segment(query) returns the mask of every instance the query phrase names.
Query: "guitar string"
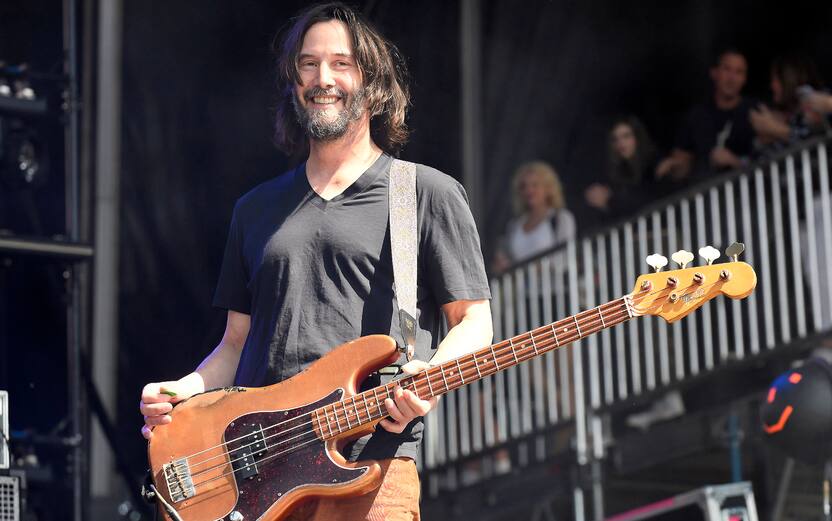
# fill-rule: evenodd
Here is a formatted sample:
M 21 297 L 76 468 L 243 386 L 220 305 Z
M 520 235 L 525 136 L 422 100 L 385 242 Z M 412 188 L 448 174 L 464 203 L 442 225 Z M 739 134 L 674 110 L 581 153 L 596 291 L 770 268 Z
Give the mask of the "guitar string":
M 320 440 L 314 431 L 307 431 L 300 435 L 296 436 L 291 439 L 294 439 L 300 437 L 304 434 L 309 435 L 311 433 L 312 437 L 302 443 L 293 445 L 282 451 L 272 455 L 266 457 L 259 460 L 259 464 L 269 460 L 292 451 L 298 450 L 312 443 L 314 443 Z M 602 326 L 589 332 L 585 335 L 579 333 L 579 335 L 575 336 L 570 335 L 570 338 L 566 339 L 566 343 L 561 345 L 564 346 L 570 344 L 576 340 L 580 339 L 585 336 L 596 333 L 602 330 L 606 329 L 606 327 L 602 325 Z M 236 473 L 244 469 L 237 469 L 222 474 L 199 483 L 194 484 L 194 488 L 201 486 L 207 483 L 215 480 L 220 479 L 228 475 Z M 588 312 L 592 312 L 603 306 L 615 303 L 619 300 L 623 300 L 626 296 L 623 298 L 588 310 L 586 310 L 575 315 L 575 317 Z M 535 353 L 530 353 L 530 356 L 520 355 L 523 356 L 522 362 L 532 358 L 536 357 L 538 355 Z M 664 302 L 654 302 L 652 305 L 645 309 L 645 310 L 663 305 L 664 305 Z M 526 350 L 530 348 L 534 351 L 534 346 L 526 346 L 523 344 L 521 344 L 521 351 Z M 548 348 L 552 345 L 550 341 L 544 341 L 544 349 Z M 505 351 L 506 347 L 505 345 L 500 348 L 501 353 L 496 357 L 498 358 L 504 354 L 506 354 L 501 351 Z M 285 443 L 292 440 L 287 440 L 279 441 L 271 447 L 276 447 L 281 443 Z M 533 334 L 533 330 L 527 333 L 519 336 L 523 336 L 528 335 L 531 341 Z M 345 401 L 340 403 L 344 403 L 345 417 L 349 416 L 348 415 L 348 411 L 346 409 Z M 374 405 L 373 407 L 374 409 L 378 408 L 380 413 L 381 411 L 380 405 Z M 360 416 L 356 409 L 356 419 L 360 421 Z M 623 317 L 623 315 L 620 310 L 614 313 Z M 550 326 L 546 325 L 536 329 L 542 329 L 547 328 Z M 629 310 L 625 309 L 624 313 L 627 313 L 629 317 Z M 597 323 L 597 320 L 592 320 L 588 322 Z M 463 378 L 464 377 L 460 376 L 460 382 L 463 382 Z M 555 348 L 562 346 L 558 343 Z M 586 324 L 587 320 L 581 320 Z M 554 335 L 551 337 L 557 341 Z M 417 384 L 416 388 L 418 391 L 419 387 Z M 219 467 L 226 465 L 224 463 L 223 465 L 219 465 Z M 709 285 L 713 285 L 717 283 L 716 282 Z M 616 325 L 622 322 L 618 322 L 614 325 Z M 522 342 L 524 343 L 528 340 L 524 340 Z M 452 374 L 451 378 L 455 378 Z M 410 382 L 413 383 L 420 383 L 418 382 Z M 457 384 L 454 382 L 454 386 Z M 468 363 L 466 361 L 466 366 Z M 623 303 L 626 304 L 626 301 Z M 633 295 L 626 295 L 631 296 Z
M 256 434 L 246 434 L 205 449 L 184 457 L 187 460 L 201 454 L 212 450 L 249 437 L 256 436 Z M 620 300 L 622 302 L 628 297 L 632 297 L 635 295 L 631 293 L 591 309 L 580 312 L 575 316 L 588 312 L 591 312 L 603 307 L 618 304 Z M 311 412 L 310 412 L 278 423 L 261 429 L 261 432 L 267 430 L 275 428 L 296 420 L 302 419 L 307 415 L 311 417 Z M 665 290 L 669 288 L 663 288 L 644 295 L 636 295 L 634 296 L 642 298 L 650 296 Z M 213 458 L 224 456 L 225 452 L 200 462 L 192 464 L 195 466 L 200 465 Z M 309 421 L 296 426 L 289 430 L 301 427 L 309 423 Z M 563 322 L 571 319 L 571 316 L 557 321 Z M 540 327 L 544 328 L 557 323 L 557 322 Z M 249 445 L 257 444 L 256 440 Z M 236 450 L 245 447 L 238 447 Z M 281 432 L 289 432 L 285 430 Z M 426 372 L 431 368 L 425 370 Z
M 586 326 L 588 324 L 595 326 L 600 318 L 602 326 L 588 334 L 593 334 L 601 330 L 606 329 L 603 318 L 603 315 L 599 313 L 596 318 L 595 312 L 600 312 L 601 308 L 618 305 L 619 306 L 623 304 L 627 307 L 626 297 L 635 297 L 632 293 L 620 298 L 581 312 L 560 321 L 559 322 L 567 321 L 571 319 L 575 321 L 576 324 L 582 323 Z M 535 330 L 516 336 L 509 340 L 527 335 L 529 338 L 521 340 L 520 348 L 520 352 L 531 348 L 533 352 L 530 357 L 523 356 L 522 362 L 537 356 L 537 349 L 534 344 L 534 332 L 538 329 L 543 329 L 545 332 L 551 326 L 555 325 L 557 323 L 553 323 L 548 325 L 539 327 Z M 278 441 L 272 445 L 272 448 L 284 443 L 288 443 L 296 439 L 305 435 L 312 434 L 314 438 L 310 442 L 319 439 L 313 428 L 311 431 L 305 431 L 288 439 L 283 439 Z M 457 363 L 458 367 L 460 367 L 460 372 L 457 373 L 461 382 L 464 384 L 464 376 L 465 370 L 462 370 L 460 366 L 464 366 L 467 368 L 472 362 L 475 368 L 477 368 L 476 356 L 472 353 L 459 358 L 471 356 L 472 359 L 463 363 Z M 407 383 L 397 382 L 395 384 L 404 386 L 413 385 L 417 395 L 419 395 L 420 385 L 421 382 L 416 377 L 421 375 L 421 373 L 408 378 L 412 381 Z M 305 423 L 295 426 L 288 430 L 284 430 L 263 438 L 264 443 L 270 438 L 283 435 L 290 431 L 310 424 L 314 424 L 315 420 L 311 420 Z M 498 359 L 507 353 L 504 352 L 508 349 L 510 354 L 516 358 L 518 352 L 515 346 L 514 347 L 510 341 L 509 346 L 503 346 L 497 349 L 501 352 L 497 357 Z M 240 460 L 240 459 L 244 459 L 248 456 L 244 456 L 240 458 L 223 463 L 196 473 L 192 476 L 195 476 Z M 352 399 L 353 403 L 352 407 L 355 412 L 355 416 L 356 423 L 361 424 L 362 419 L 355 400 L 356 396 L 361 396 L 361 394 L 349 398 Z M 353 417 L 346 402 L 342 400 L 342 401 L 336 402 L 342 404 L 342 408 L 344 412 L 344 418 L 349 423 L 349 418 Z M 647 296 L 653 295 L 657 293 L 671 289 L 666 287 L 647 294 L 635 295 L 639 300 L 643 300 Z M 577 339 L 585 337 L 586 335 L 581 333 L 578 325 L 578 337 L 566 339 L 567 343 L 562 345 L 570 344 Z M 229 452 L 225 452 L 193 465 L 195 466 L 203 464 L 209 460 L 221 456 L 225 456 Z M 582 315 L 587 313 L 593 313 L 589 320 L 582 318 L 579 322 L 577 318 Z M 312 413 L 320 409 L 317 409 L 306 414 L 295 417 L 293 420 L 300 419 L 307 416 L 311 417 Z M 381 404 L 377 403 L 372 406 L 373 410 L 382 413 Z M 261 430 L 273 428 L 288 422 L 292 420 L 286 420 L 284 421 Z M 258 443 L 262 440 L 257 440 L 249 445 L 242 446 L 232 450 L 238 450 Z M 653 305 L 644 309 L 650 309 L 650 307 L 656 307 L 664 304 L 664 302 L 654 302 Z M 324 409 L 329 405 L 333 405 L 333 411 L 336 415 L 336 422 L 338 417 L 335 408 L 335 404 L 328 404 L 322 408 Z M 264 461 L 276 456 L 285 453 L 282 452 L 275 455 L 264 458 L 260 461 Z M 429 379 L 429 371 L 434 368 L 429 368 L 425 370 L 425 377 Z M 369 413 L 366 421 L 372 421 L 374 414 Z M 384 386 L 387 393 L 391 391 L 390 387 L 391 383 L 386 386 Z M 559 340 L 554 333 L 552 337 L 559 345 Z M 619 314 L 623 316 L 620 309 L 616 311 L 612 314 Z M 524 344 L 529 341 L 533 341 L 531 347 Z M 551 344 L 547 344 L 543 343 L 544 349 L 548 348 Z M 321 434 L 325 437 L 321 439 L 327 439 L 323 432 L 323 427 L 321 427 Z M 451 378 L 457 378 L 452 371 L 450 374 Z M 226 441 L 224 444 L 219 445 L 214 448 L 231 443 Z M 606 317 L 614 320 L 618 318 L 617 316 L 613 317 Z M 249 435 L 244 435 L 237 439 L 242 439 Z M 625 309 L 623 312 L 629 314 L 629 310 Z M 715 282 L 708 285 L 711 286 L 719 282 Z M 343 433 L 338 426 L 339 430 L 338 434 Z M 321 424 L 320 419 L 318 419 L 319 427 Z M 378 399 L 374 392 L 374 399 Z M 454 382 L 454 388 L 456 388 L 456 382 Z M 202 485 L 204 482 L 194 486 Z M 301 447 L 307 443 L 305 443 L 300 445 Z M 390 397 L 388 393 L 386 397 Z M 383 413 L 380 417 L 384 417 Z M 450 390 L 450 387 L 445 391 Z M 366 402 L 364 407 L 367 407 Z M 423 387 L 422 390 L 426 390 Z
M 293 451 L 299 450 L 311 444 L 322 440 L 312 431 L 307 431 L 301 435 L 296 436 L 292 439 L 305 435 L 313 435 L 311 437 L 298 444 L 293 445 L 280 452 L 264 457 L 255 463 L 261 463 Z M 219 475 L 194 484 L 194 488 L 202 486 L 208 483 L 241 471 L 245 469 L 235 469 Z M 586 335 L 570 337 L 567 342 L 560 345 L 565 346 Z M 602 326 L 587 333 L 588 334 L 593 334 L 607 328 Z M 533 353 L 532 356 L 525 357 L 520 361 L 525 361 L 535 357 Z M 228 463 L 225 463 L 212 468 L 212 469 L 226 466 Z M 275 447 L 282 442 L 278 442 L 271 446 Z M 205 470 L 198 473 L 200 474 L 209 471 Z M 549 347 L 554 344 L 549 343 L 546 347 Z M 625 310 L 620 316 L 626 314 Z M 528 349 L 530 345 L 523 348 Z
M 314 441 L 319 440 L 323 441 L 327 438 L 322 439 L 318 437 L 314 430 L 309 431 L 305 431 L 288 439 L 281 439 L 269 446 L 268 445 L 266 450 L 272 449 L 282 444 L 288 443 L 294 440 L 311 434 L 313 437 L 294 447 L 300 448 Z M 525 340 L 520 345 L 521 349 L 518 352 L 518 356 L 523 358 L 519 361 L 525 361 L 537 356 L 534 352 L 534 348 L 530 345 L 524 345 L 529 340 Z M 571 332 L 564 340 L 565 343 L 561 343 L 560 346 L 565 346 L 589 334 L 593 334 L 606 328 L 603 326 L 591 330 L 587 329 L 587 333 L 575 336 Z M 192 474 L 192 478 L 218 468 L 223 467 L 229 464 L 246 458 L 248 456 L 243 457 L 219 464 Z M 552 346 L 559 347 L 557 343 L 551 341 L 555 339 L 553 334 L 550 339 L 545 340 L 538 344 L 538 349 L 542 348 L 546 349 Z M 244 469 L 237 469 L 195 484 L 194 487 L 202 486 L 204 484 L 229 474 L 238 472 Z M 426 385 L 417 385 L 422 383 L 415 379 L 407 385 L 415 384 L 417 395 L 419 390 L 428 390 Z M 453 383 L 449 386 L 448 391 L 453 389 L 450 387 L 456 388 L 457 383 L 462 382 L 463 378 L 457 379 L 457 375 L 450 375 Z M 607 317 L 613 320 L 626 316 L 627 310 L 619 310 L 611 317 Z M 261 459 L 257 462 L 262 462 L 283 454 L 287 451 L 282 451 Z M 583 320 L 584 325 L 592 327 L 598 324 L 599 320 Z M 383 412 L 380 404 L 372 405 L 372 408 L 378 414 Z M 512 356 L 511 353 L 505 353 L 506 349 L 504 346 L 497 358 L 507 355 Z M 282 431 L 266 438 L 262 441 L 284 434 L 287 431 Z M 348 407 L 345 406 L 345 418 L 353 416 L 347 412 Z M 355 420 L 362 421 L 356 409 Z M 460 366 L 469 366 L 473 360 L 470 362 L 461 363 Z M 520 353 L 524 351 L 529 351 L 529 353 Z M 587 311 L 593 311 L 597 308 L 595 308 Z M 314 421 L 306 423 L 309 424 L 314 423 Z M 380 417 L 384 417 L 383 413 Z M 289 451 L 293 447 L 289 447 Z
M 311 419 L 312 414 L 318 410 L 324 409 L 324 415 L 327 416 L 325 409 L 331 405 L 335 405 L 339 403 L 343 404 L 343 408 L 345 411 L 344 417 L 345 421 L 352 419 L 354 415 L 348 414 L 346 402 L 343 400 L 331 403 L 320 408 L 295 417 L 289 420 L 285 420 L 276 424 L 262 428 L 260 431 L 266 431 L 283 425 L 294 420 L 302 419 L 308 416 L 310 420 L 287 429 L 282 430 L 278 433 L 267 436 L 263 439 L 268 439 L 273 437 L 277 434 L 287 433 L 298 428 L 314 423 L 315 420 Z M 623 301 L 624 297 L 615 300 L 579 313 L 575 316 L 587 313 L 593 313 L 591 323 L 597 322 L 597 318 L 596 311 L 600 308 L 614 306 L 621 306 L 626 304 Z M 255 436 L 259 433 L 251 433 L 228 441 L 185 457 L 186 459 L 190 459 L 195 456 L 213 449 L 228 445 L 233 442 L 249 437 Z M 196 467 L 216 458 L 225 456 L 228 452 L 223 452 L 196 463 L 189 463 L 191 466 Z M 413 380 L 425 373 L 424 377 L 429 378 L 428 371 L 439 368 L 437 366 L 426 369 L 415 375 L 411 375 Z M 562 322 L 568 321 L 572 324 L 572 318 L 570 317 L 548 325 L 536 329 L 545 329 L 548 334 L 549 326 Z M 238 450 L 255 445 L 261 441 L 257 439 L 247 445 L 243 445 L 231 450 Z M 360 422 L 361 420 L 360 414 L 356 409 L 355 419 Z M 355 403 L 355 398 L 364 394 L 362 393 L 349 398 Z M 339 421 L 337 411 L 333 410 L 335 414 L 336 422 Z M 414 383 L 412 380 L 402 386 L 405 387 Z M 503 350 L 509 346 L 504 346 L 496 349 Z M 381 387 L 385 387 L 388 392 L 393 390 L 385 386 Z M 468 361 L 461 365 L 467 365 L 472 362 Z M 378 403 L 372 408 L 379 408 Z M 582 322 L 587 323 L 586 319 L 581 319 Z M 613 311 L 614 314 L 621 310 Z M 385 397 L 392 398 L 389 394 Z M 373 396 L 375 400 L 379 397 Z M 468 356 L 463 354 L 463 357 Z M 396 382 L 401 384 L 401 381 Z M 340 430 L 338 434 L 342 432 Z
M 275 424 L 261 429 L 264 432 L 284 425 L 295 420 L 303 419 L 308 416 L 310 420 L 297 425 L 279 432 L 286 433 L 314 422 L 311 418 L 311 416 L 314 412 L 339 403 L 344 404 L 343 408 L 347 409 L 346 403 L 343 399 L 337 402 L 333 402 L 315 410 Z M 254 433 L 243 435 L 214 446 L 202 450 L 193 454 L 183 457 L 186 459 L 191 459 L 198 455 L 220 447 L 227 446 L 236 441 L 255 436 L 260 432 Z M 575 316 L 587 313 L 593 313 L 592 319 L 595 321 L 597 316 L 595 314 L 598 308 L 626 305 L 623 301 L 624 297 L 611 301 L 591 309 L 580 312 Z M 224 456 L 228 452 L 224 452 L 210 457 L 197 463 L 188 463 L 195 467 L 213 459 Z M 420 376 L 424 373 L 426 378 L 428 372 L 434 369 L 438 369 L 438 366 L 434 366 L 414 375 L 410 375 L 414 378 Z M 569 317 L 556 322 L 536 329 L 541 329 L 548 328 L 552 325 L 556 325 L 560 322 L 568 321 L 572 323 L 572 317 Z M 256 444 L 261 440 L 256 440 L 247 445 L 243 445 L 232 450 L 239 450 Z M 351 419 L 352 415 L 344 414 L 344 420 Z M 335 414 L 336 421 L 339 421 L 337 411 L 333 411 Z M 360 394 L 348 398 L 348 400 L 362 395 Z M 355 417 L 360 421 L 360 415 L 357 413 Z M 508 346 L 504 346 L 496 349 L 503 349 Z M 267 439 L 274 436 L 273 434 L 264 439 Z M 411 384 L 412 382 L 404 384 L 405 386 Z M 582 319 L 580 320 L 584 321 L 587 319 Z M 378 407 L 374 405 L 373 408 Z M 402 383 L 400 381 L 396 383 Z M 466 362 L 467 364 L 471 362 Z

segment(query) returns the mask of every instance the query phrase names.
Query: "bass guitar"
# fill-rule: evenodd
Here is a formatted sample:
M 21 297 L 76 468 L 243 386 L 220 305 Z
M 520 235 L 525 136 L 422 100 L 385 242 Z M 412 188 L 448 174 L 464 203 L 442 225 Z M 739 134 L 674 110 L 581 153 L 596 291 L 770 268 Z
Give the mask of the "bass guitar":
M 752 266 L 739 261 L 686 268 L 688 252 L 679 257 L 677 252 L 673 258 L 684 261 L 680 270 L 660 272 L 667 258 L 648 257 L 657 272 L 639 276 L 632 292 L 620 298 L 478 350 L 382 386 L 358 393 L 362 381 L 371 373 L 396 361 L 399 355 L 395 340 L 385 335 L 366 336 L 341 345 L 297 375 L 278 384 L 260 388 L 231 387 L 202 393 L 178 404 L 172 411 L 173 422 L 156 427 L 148 448 L 153 490 L 164 520 L 209 521 L 281 520 L 301 502 L 313 498 L 362 495 L 381 485 L 381 467 L 374 461 L 347 462 L 338 451 L 348 442 L 373 431 L 377 423 L 386 416 L 385 399 L 392 396 L 396 385 L 411 390 L 423 399 L 438 396 L 631 319 L 647 315 L 659 316 L 672 323 L 721 294 L 738 300 L 750 294 L 757 282 Z

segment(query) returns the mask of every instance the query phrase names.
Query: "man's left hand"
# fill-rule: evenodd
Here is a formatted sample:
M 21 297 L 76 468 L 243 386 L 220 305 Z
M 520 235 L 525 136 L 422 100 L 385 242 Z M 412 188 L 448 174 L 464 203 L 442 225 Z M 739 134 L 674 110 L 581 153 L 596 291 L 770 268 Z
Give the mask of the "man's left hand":
M 425 400 L 420 398 L 412 391 L 396 387 L 394 391 L 394 400 L 387 398 L 384 403 L 391 419 L 384 419 L 379 423 L 386 431 L 400 434 L 413 419 L 425 415 L 437 405 L 439 397 L 435 397 Z M 412 360 L 400 368 L 405 374 L 414 375 L 430 367 L 429 363 L 419 360 Z

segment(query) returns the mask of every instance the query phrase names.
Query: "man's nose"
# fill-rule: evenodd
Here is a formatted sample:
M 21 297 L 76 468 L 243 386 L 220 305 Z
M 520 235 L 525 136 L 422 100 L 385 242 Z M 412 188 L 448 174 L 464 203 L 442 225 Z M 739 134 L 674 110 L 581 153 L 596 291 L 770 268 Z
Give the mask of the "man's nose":
M 318 69 L 318 85 L 323 88 L 327 88 L 331 87 L 335 85 L 334 81 L 334 77 L 331 70 L 325 62 L 321 63 Z

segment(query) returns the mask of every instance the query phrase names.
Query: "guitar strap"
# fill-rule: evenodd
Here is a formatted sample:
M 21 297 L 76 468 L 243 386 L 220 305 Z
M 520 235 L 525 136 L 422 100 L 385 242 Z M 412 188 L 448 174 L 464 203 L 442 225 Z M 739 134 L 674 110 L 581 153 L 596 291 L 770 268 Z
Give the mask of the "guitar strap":
M 393 271 L 394 287 L 398 309 L 399 321 L 402 339 L 399 349 L 405 353 L 406 360 L 410 361 L 413 357 L 416 341 L 417 263 L 418 235 L 417 220 L 416 167 L 414 163 L 393 159 L 389 174 L 389 187 L 388 191 L 390 235 Z

